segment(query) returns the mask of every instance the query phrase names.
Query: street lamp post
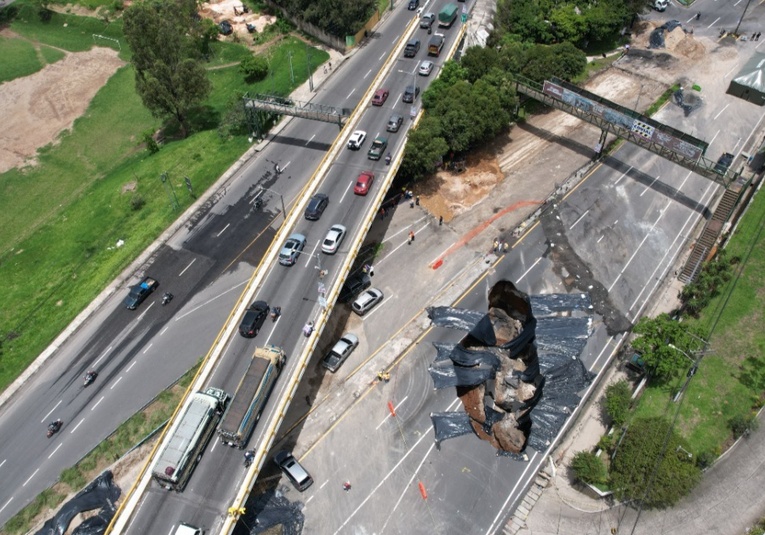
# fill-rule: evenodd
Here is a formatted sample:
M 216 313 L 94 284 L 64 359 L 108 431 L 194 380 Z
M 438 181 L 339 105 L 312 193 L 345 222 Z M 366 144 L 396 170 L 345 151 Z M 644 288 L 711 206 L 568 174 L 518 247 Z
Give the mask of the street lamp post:
M 691 368 L 688 371 L 686 375 L 686 380 L 682 387 L 676 394 L 673 399 L 673 402 L 677 402 L 680 398 L 686 389 L 691 379 L 695 374 L 698 369 L 699 361 L 703 353 L 699 353 L 696 358 L 692 358 L 684 351 L 671 343 L 667 346 L 681 353 L 693 363 Z
M 295 79 L 292 61 L 293 53 L 292 51 L 289 51 L 288 54 L 291 78 L 291 82 L 294 86 L 295 80 Z
M 261 191 L 267 191 L 280 197 L 282 209 L 282 213 L 286 222 L 286 211 L 284 201 L 282 194 L 267 188 L 261 186 Z

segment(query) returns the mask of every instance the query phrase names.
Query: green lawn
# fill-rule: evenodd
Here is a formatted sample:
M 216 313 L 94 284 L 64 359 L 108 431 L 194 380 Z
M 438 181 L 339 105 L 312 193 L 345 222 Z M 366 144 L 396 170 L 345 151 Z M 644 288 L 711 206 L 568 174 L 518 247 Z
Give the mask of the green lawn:
M 683 402 L 677 428 L 696 454 L 721 450 L 732 436 L 727 423 L 736 415 L 748 415 L 762 397 L 765 384 L 741 383 L 742 372 L 741 365 L 745 358 L 753 358 L 761 367 L 765 367 L 765 333 L 762 327 L 765 314 L 765 286 L 762 281 L 765 270 L 765 197 L 760 195 L 753 200 L 727 247 L 730 255 L 742 257 L 740 277 L 733 279 L 719 297 L 715 298 L 698 321 L 710 335 L 711 353 L 702 359 L 699 370 L 691 381 Z M 667 415 L 671 418 L 677 406 L 670 399 L 685 380 L 683 376 L 675 384 L 666 386 L 650 386 L 641 398 L 635 416 Z
M 54 63 L 62 59 L 65 55 L 65 53 L 58 49 L 43 45 L 40 45 L 40 53 L 48 64 Z
M 43 66 L 33 45 L 27 41 L 13 38 L 7 38 L 0 36 L 0 55 L 3 59 L 0 63 L 0 83 L 8 81 L 34 73 L 40 70 Z
M 206 129 L 180 141 L 169 141 L 156 155 L 149 155 L 140 142 L 143 131 L 158 129 L 162 125 L 144 109 L 134 89 L 133 67 L 123 66 L 97 93 L 85 114 L 76 120 L 71 131 L 38 153 L 38 165 L 20 170 L 14 169 L 0 175 L 0 277 L 4 282 L 4 305 L 0 311 L 3 341 L 0 363 L 0 388 L 5 388 L 95 296 L 193 202 L 182 180 L 190 176 L 197 195 L 204 191 L 250 146 L 245 136 L 222 140 L 216 130 L 217 122 L 232 105 L 238 105 L 237 96 L 247 91 L 286 94 L 306 80 L 306 46 L 299 39 L 285 38 L 271 54 L 273 75 L 254 85 L 245 84 L 237 65 L 208 71 L 214 88 L 206 104 Z M 71 50 L 84 50 L 93 44 L 85 29 L 104 23 L 82 21 L 83 17 L 54 17 L 49 35 L 36 18 L 25 22 L 21 17 L 12 24 L 32 40 L 38 35 L 54 46 L 65 44 Z M 237 62 L 248 53 L 246 47 L 216 42 L 213 66 Z M 174 212 L 159 177 L 167 170 L 182 209 Z M 317 65 L 328 57 L 326 53 L 312 48 L 310 65 Z M 134 194 L 144 198 L 146 204 L 137 212 L 130 207 Z M 61 52 L 43 45 L 45 58 L 59 59 Z M 291 82 L 288 52 L 292 52 L 295 85 Z M 119 25 L 110 25 L 113 34 L 122 40 Z M 32 47 L 21 47 L 19 55 L 28 54 Z M 120 239 L 126 243 L 118 250 L 114 246 Z M 130 55 L 123 46 L 123 57 Z

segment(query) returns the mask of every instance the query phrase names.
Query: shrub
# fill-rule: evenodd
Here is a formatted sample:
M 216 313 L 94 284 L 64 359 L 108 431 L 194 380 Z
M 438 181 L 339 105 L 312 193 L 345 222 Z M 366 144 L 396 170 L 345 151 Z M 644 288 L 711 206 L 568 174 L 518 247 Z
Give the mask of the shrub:
M 728 421 L 728 425 L 733 434 L 734 438 L 738 439 L 742 436 L 747 436 L 752 431 L 756 430 L 758 426 L 758 421 L 755 415 L 750 413 L 746 415 L 736 415 Z
M 592 452 L 580 451 L 572 458 L 571 467 L 575 473 L 577 478 L 587 484 L 601 484 L 607 482 L 608 478 L 606 468 L 601 459 Z
M 260 56 L 254 56 L 244 59 L 240 64 L 240 71 L 243 72 L 246 83 L 254 83 L 263 80 L 268 74 L 269 69 L 267 60 Z
M 604 403 L 606 412 L 611 419 L 614 426 L 620 427 L 625 423 L 628 417 L 631 403 L 631 398 L 632 392 L 629 383 L 625 380 L 621 380 L 608 386 L 605 393 Z
M 131 209 L 134 211 L 139 211 L 144 206 L 146 201 L 140 193 L 136 192 L 132 195 L 130 202 Z
M 156 154 L 160 150 L 160 146 L 154 137 L 153 132 L 154 131 L 148 130 L 144 132 L 142 137 L 148 151 L 152 154 Z

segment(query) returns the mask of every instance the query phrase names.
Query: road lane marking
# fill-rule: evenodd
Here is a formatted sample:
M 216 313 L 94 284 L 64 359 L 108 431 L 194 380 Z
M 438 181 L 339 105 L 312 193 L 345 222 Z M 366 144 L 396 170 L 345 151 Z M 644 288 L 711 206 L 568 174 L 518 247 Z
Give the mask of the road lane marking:
M 309 499 L 305 502 L 307 506 L 308 504 L 312 499 L 313 501 L 314 496 L 309 497 L 311 498 L 307 498 Z
M 120 376 L 115 383 L 111 386 L 110 390 L 114 388 L 120 382 L 122 378 L 122 376 Z
M 571 230 L 588 214 L 590 210 L 588 209 L 569 227 L 569 230 Z
M 339 203 L 342 203 L 348 193 L 354 185 L 357 179 L 353 179 L 355 180 L 349 182 L 343 193 L 340 198 Z
M 653 233 L 656 226 L 663 216 L 672 201 L 668 201 L 664 208 L 660 212 L 660 213 L 638 246 L 622 268 L 619 274 L 608 289 L 609 293 L 627 269 L 646 241 Z
M 137 361 L 134 360 L 131 364 L 127 369 L 126 372 L 129 372 L 136 363 Z
M 600 243 L 603 240 L 604 236 L 603 234 L 597 241 L 596 243 Z
M 729 106 L 729 104 L 726 104 L 720 111 L 713 119 L 715 122 L 722 114 Z
M 164 334 L 169 328 L 169 324 L 168 326 L 166 326 L 161 330 L 159 334 L 160 336 Z
M 316 134 L 315 134 L 312 136 L 306 141 L 305 146 L 308 146 L 316 136 Z M 283 168 L 282 171 L 284 170 Z
M 355 88 L 351 90 L 346 97 L 346 99 L 350 99 L 350 98 L 353 94 L 355 92 L 356 88 Z
M 386 303 L 391 299 L 394 297 L 392 295 L 385 299 L 377 305 L 374 307 L 372 311 L 368 312 L 362 317 L 362 321 L 364 321 L 368 318 L 374 313 L 381 308 Z
M 70 434 L 73 434 L 79 427 L 84 421 L 84 418 L 82 418 L 75 427 L 75 428 L 70 431 Z
M 173 531 L 175 527 L 175 526 L 174 524 L 171 528 L 170 533 L 169 531 L 168 535 L 172 535 L 173 533 Z
M 43 418 L 40 423 L 44 423 L 47 419 L 50 414 L 54 412 L 57 407 L 62 403 L 62 400 L 60 400 Z
M 494 528 L 502 515 L 503 515 L 508 503 L 515 493 L 517 488 L 526 476 L 526 474 L 530 468 L 534 465 L 534 460 L 538 454 L 536 450 L 534 454 L 529 461 L 527 466 L 521 476 L 516 483 L 512 490 L 508 495 L 508 497 L 500 509 L 497 515 L 492 523 L 486 533 L 490 534 L 494 532 Z M 532 474 L 535 476 L 536 474 L 536 469 Z M 520 496 L 516 498 L 517 500 Z
M 230 223 L 228 223 L 216 236 L 216 237 L 220 237 L 228 228 L 230 225 Z
M 95 410 L 95 408 L 102 402 L 105 397 L 106 396 L 102 396 L 91 409 L 91 411 Z
M 195 263 L 196 259 L 195 257 L 194 259 L 192 259 L 190 263 L 180 272 L 179 276 L 181 276 Z
M 0 513 L 9 505 L 14 498 L 13 495 L 12 497 L 8 499 L 8 500 L 0 509 Z
M 94 367 L 110 352 L 113 347 L 114 346 L 109 346 L 99 358 L 94 362 L 93 367 Z
M 176 317 L 176 321 L 182 319 L 199 310 L 205 306 L 222 297 L 228 293 L 237 290 L 242 286 L 247 284 L 250 281 L 246 280 L 242 282 L 223 292 L 218 295 L 207 300 L 201 303 L 197 306 L 191 309 L 187 312 L 181 315 Z
M 147 347 L 147 348 L 141 353 L 145 355 L 151 348 L 153 345 L 153 343 L 150 343 Z
M 366 79 L 372 72 L 372 70 L 370 69 L 363 78 Z
M 425 461 L 432 451 L 436 445 L 434 442 L 423 457 L 421 462 L 413 472 L 411 477 L 404 487 L 404 490 L 400 493 L 400 497 L 392 509 L 388 513 L 386 520 L 382 528 L 381 533 L 384 533 L 386 528 L 389 521 L 392 517 L 392 513 L 395 512 L 406 494 L 406 490 L 411 486 L 415 477 L 420 470 Z
M 378 61 L 380 61 L 384 58 L 385 58 L 388 53 L 386 52 L 382 54 L 378 59 Z M 394 41 L 395 43 L 395 40 Z
M 627 171 L 624 172 L 614 184 L 614 186 L 618 185 L 621 180 L 632 170 L 633 166 L 630 166 Z
M 22 487 L 25 487 L 34 476 L 39 472 L 39 468 L 35 470 L 33 474 L 29 476 L 29 478 L 23 483 Z
M 592 370 L 600 359 L 603 354 L 605 351 L 613 341 L 615 337 L 611 336 L 607 342 L 604 345 L 601 351 L 598 355 L 594 362 L 592 364 L 588 369 L 588 371 L 592 371 Z
M 648 187 L 647 185 L 646 187 L 640 195 L 641 198 L 649 189 L 651 189 L 656 182 L 660 177 L 660 175 L 657 175 Z
M 325 481 L 319 488 L 320 490 L 324 488 L 329 482 L 329 479 Z
M 49 460 L 58 450 L 63 444 L 64 443 L 59 443 L 57 447 L 54 450 L 48 457 Z
M 708 26 L 706 27 L 709 29 L 716 23 L 720 20 L 720 17 L 719 17 Z
M 386 416 L 375 429 L 375 430 L 379 430 L 379 429 L 387 420 L 389 418 L 392 416 L 389 412 Z M 408 399 L 408 396 L 404 397 L 399 404 L 394 407 L 395 411 L 396 410 Z
M 517 282 L 519 282 L 529 274 L 533 268 L 537 266 L 541 261 L 541 257 L 539 257 L 520 277 Z
M 3 463 L 0 463 L 0 469 L 7 461 L 7 459 L 6 459 L 1 462 Z

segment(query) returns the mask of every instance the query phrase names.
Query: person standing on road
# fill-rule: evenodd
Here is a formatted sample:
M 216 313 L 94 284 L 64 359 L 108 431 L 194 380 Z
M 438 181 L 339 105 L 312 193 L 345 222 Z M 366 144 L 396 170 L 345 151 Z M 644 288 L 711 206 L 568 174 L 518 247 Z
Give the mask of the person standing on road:
M 415 239 L 415 234 L 414 232 L 410 230 L 409 235 L 409 242 L 407 242 L 411 245 L 412 241 L 413 243 Z

